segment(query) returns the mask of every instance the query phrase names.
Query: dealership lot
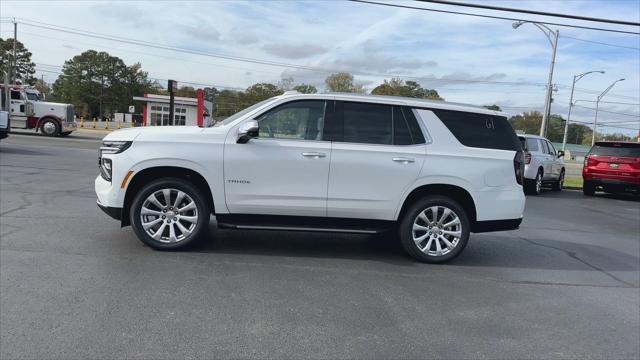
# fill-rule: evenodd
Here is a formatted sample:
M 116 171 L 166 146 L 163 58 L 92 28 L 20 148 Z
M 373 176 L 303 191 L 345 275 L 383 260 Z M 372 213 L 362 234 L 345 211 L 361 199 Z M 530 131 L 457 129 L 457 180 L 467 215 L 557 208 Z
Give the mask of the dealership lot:
M 0 145 L 0 358 L 158 358 L 207 357 L 422 358 L 426 357 L 471 358 L 581 358 L 585 357 L 634 358 L 640 357 L 640 203 L 637 198 L 604 196 L 589 198 L 574 190 L 528 198 L 524 222 L 519 231 L 473 235 L 465 252 L 447 266 L 432 266 L 414 262 L 386 237 L 269 232 L 243 232 L 212 229 L 212 240 L 189 252 L 167 253 L 153 251 L 141 245 L 130 228 L 122 228 L 96 208 L 92 182 L 97 174 L 97 141 L 95 137 L 74 135 L 66 139 L 14 134 Z

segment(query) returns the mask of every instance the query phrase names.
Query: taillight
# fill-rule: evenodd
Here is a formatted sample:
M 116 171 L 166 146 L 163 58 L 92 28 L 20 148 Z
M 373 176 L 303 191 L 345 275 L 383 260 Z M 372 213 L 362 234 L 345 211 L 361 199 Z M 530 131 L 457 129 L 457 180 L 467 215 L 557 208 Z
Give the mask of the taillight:
M 514 165 L 514 171 L 517 183 L 521 185 L 523 184 L 524 164 L 524 152 L 520 151 L 517 151 L 513 161 Z
M 585 166 L 589 167 L 590 166 L 596 166 L 599 162 L 595 157 L 594 155 L 588 155 L 585 159 Z
M 524 154 L 525 164 L 530 164 L 532 156 L 530 152 L 525 152 Z

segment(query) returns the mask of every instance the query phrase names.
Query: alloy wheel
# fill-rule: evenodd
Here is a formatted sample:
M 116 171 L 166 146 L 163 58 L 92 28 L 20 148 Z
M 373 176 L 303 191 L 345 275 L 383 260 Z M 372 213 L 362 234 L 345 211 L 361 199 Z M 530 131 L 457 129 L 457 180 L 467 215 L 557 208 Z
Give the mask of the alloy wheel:
M 541 173 L 538 173 L 535 180 L 535 189 L 537 194 L 539 194 L 541 192 L 542 188 L 542 177 Z
M 452 210 L 444 206 L 431 206 L 418 214 L 413 223 L 412 232 L 413 240 L 420 251 L 427 255 L 436 257 L 445 255 L 451 252 L 458 244 L 462 235 L 462 226 L 458 215 Z
M 166 188 L 154 192 L 146 198 L 142 205 L 140 212 L 141 225 L 146 233 L 155 240 L 164 243 L 174 243 L 183 241 L 191 236 L 196 226 L 198 219 L 198 213 L 196 205 L 193 199 L 187 194 L 180 190 L 172 188 Z

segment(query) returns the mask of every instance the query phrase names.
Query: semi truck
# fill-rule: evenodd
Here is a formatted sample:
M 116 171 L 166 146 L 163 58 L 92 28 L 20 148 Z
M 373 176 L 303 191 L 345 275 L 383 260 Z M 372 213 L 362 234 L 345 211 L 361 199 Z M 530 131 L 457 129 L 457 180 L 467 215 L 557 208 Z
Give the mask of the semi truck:
M 23 85 L 3 85 L 0 89 L 2 93 L 2 109 L 8 112 L 8 127 L 15 129 L 33 129 L 34 131 L 46 136 L 66 136 L 77 129 L 73 105 L 69 104 L 50 102 L 46 102 L 44 98 L 39 91 L 31 86 Z

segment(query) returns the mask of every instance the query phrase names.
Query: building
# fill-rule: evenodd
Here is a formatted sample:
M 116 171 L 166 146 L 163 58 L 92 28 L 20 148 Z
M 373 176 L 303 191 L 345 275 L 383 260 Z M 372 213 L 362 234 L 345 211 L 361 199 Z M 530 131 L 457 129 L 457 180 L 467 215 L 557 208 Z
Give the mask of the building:
M 146 94 L 142 97 L 134 97 L 133 100 L 144 102 L 143 107 L 142 126 L 165 126 L 170 125 L 181 126 L 203 126 L 203 119 L 209 117 L 211 113 L 212 106 L 211 102 L 204 101 L 202 90 L 198 90 L 198 98 L 174 97 L 174 120 L 171 122 L 169 111 L 170 97 L 165 95 Z

